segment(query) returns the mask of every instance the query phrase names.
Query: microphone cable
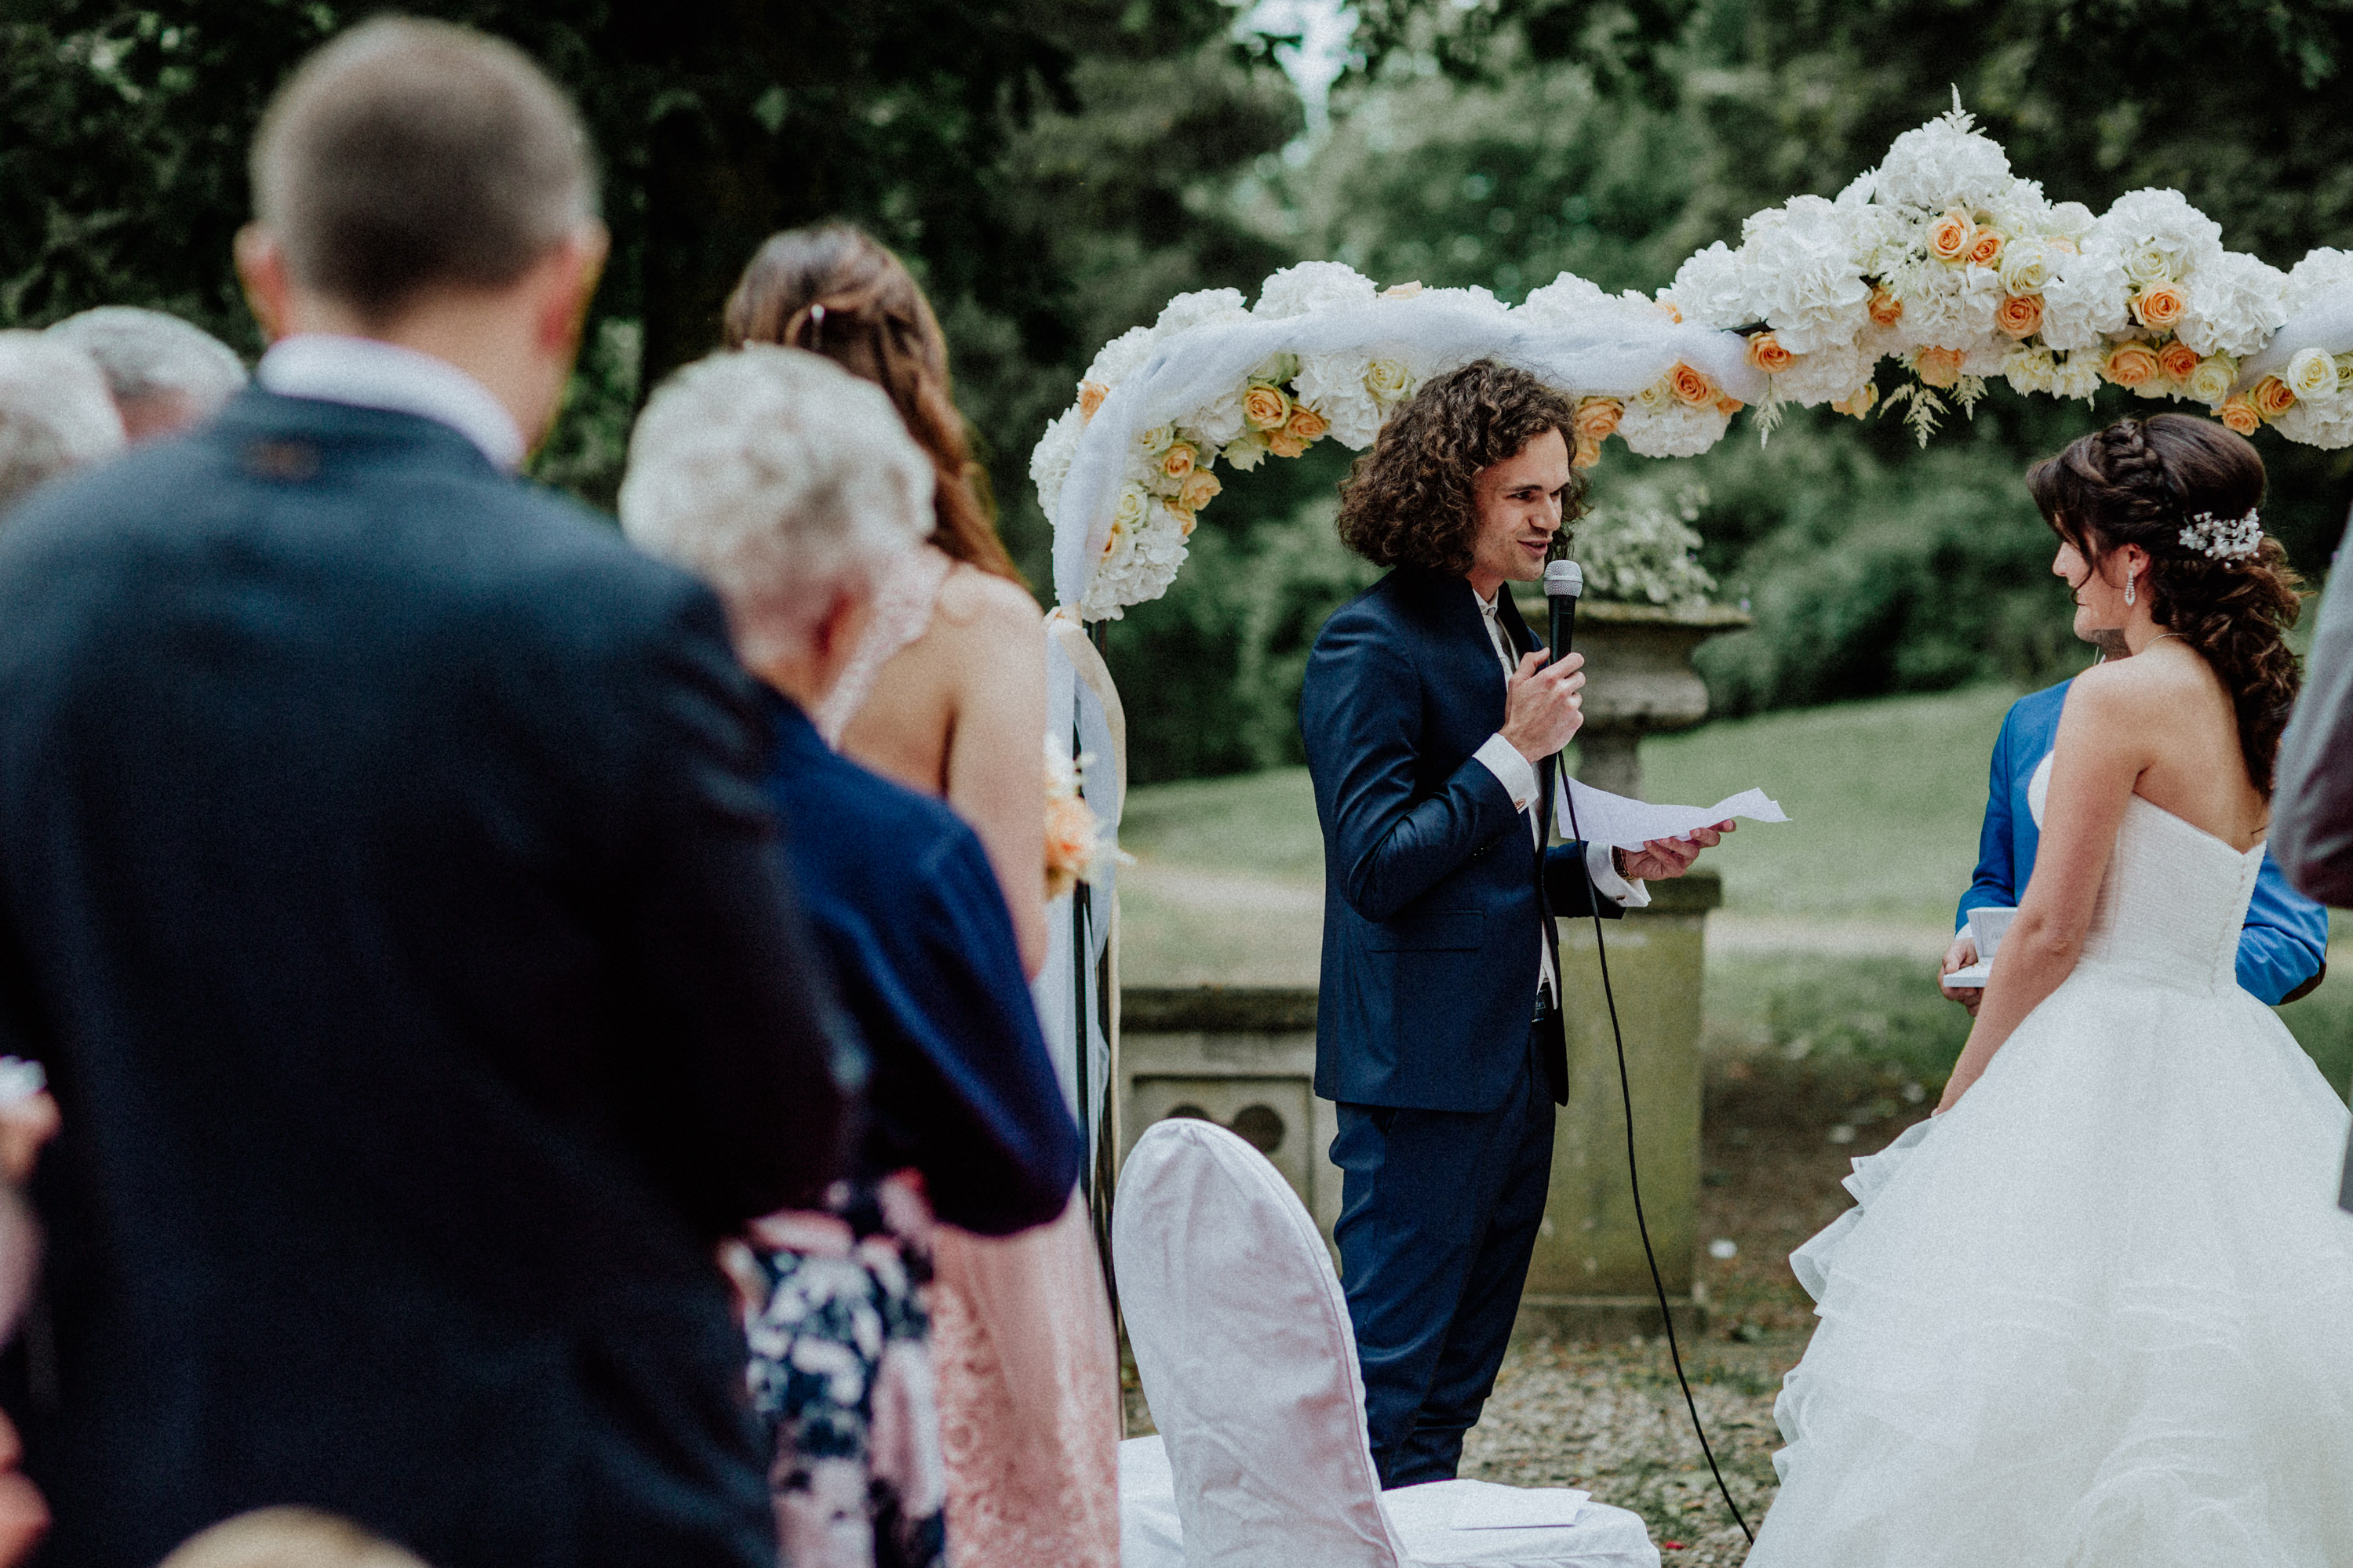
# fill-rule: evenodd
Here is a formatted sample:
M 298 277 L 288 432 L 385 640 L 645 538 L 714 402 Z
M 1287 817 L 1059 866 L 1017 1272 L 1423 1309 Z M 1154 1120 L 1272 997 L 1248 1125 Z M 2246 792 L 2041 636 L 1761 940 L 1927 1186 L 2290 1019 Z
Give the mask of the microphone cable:
M 1649 1231 L 1640 1187 L 1636 1149 L 1636 1131 L 1624 1041 L 1609 973 L 1602 921 L 1596 900 L 1588 897 L 1599 968 L 1612 1033 L 1621 1093 L 1630 1185 L 1639 1233 L 1662 1316 L 1673 1368 L 1693 1427 L 1723 1501 L 1751 1547 L 1756 1539 L 1725 1480 L 1698 1411 L 1682 1360 L 1672 1314 Z M 1572 838 L 1584 842 L 1577 822 L 1575 802 L 1563 770 L 1560 752 L 1547 759 L 1547 768 L 1568 816 Z M 1556 662 L 1567 652 L 1555 612 L 1553 646 L 1547 649 L 1547 662 Z

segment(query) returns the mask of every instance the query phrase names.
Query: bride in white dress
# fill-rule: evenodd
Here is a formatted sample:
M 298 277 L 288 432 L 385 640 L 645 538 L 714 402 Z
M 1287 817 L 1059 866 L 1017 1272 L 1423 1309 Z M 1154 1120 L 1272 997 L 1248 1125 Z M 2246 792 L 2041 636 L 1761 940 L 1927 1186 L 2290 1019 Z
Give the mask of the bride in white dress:
M 1791 1258 L 1821 1321 L 1778 1403 L 1782 1485 L 1748 1568 L 2278 1568 L 2353 1564 L 2353 1221 L 2334 1202 L 2348 1112 L 2276 1016 L 2234 983 L 2235 944 L 2262 857 L 2274 757 L 2297 678 L 2281 632 L 2295 617 L 2295 576 L 2254 518 L 2264 476 L 2253 447 L 2216 424 L 2168 414 L 2088 436 L 2030 474 L 2030 487 L 2063 542 L 2056 562 L 2091 626 L 2122 626 L 2132 657 L 2089 670 L 2072 684 L 2053 754 L 2031 793 L 2042 838 L 2035 869 L 1937 1116 L 1855 1164 L 1853 1208 Z

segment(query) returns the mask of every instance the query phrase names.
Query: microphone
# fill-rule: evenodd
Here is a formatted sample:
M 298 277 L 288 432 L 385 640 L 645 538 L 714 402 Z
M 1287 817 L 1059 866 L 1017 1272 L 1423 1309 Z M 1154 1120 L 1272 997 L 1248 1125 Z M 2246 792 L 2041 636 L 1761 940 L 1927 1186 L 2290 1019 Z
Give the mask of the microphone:
M 1547 563 L 1544 572 L 1544 587 L 1548 607 L 1548 636 L 1547 664 L 1556 662 L 1570 650 L 1577 605 L 1582 591 L 1582 574 L 1578 563 L 1571 560 L 1556 560 Z

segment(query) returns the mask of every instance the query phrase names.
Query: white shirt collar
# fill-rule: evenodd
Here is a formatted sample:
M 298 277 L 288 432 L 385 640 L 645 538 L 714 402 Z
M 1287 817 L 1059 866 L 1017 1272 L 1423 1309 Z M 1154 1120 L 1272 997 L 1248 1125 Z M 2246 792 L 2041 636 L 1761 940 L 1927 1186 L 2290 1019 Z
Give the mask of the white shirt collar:
M 527 445 L 512 416 L 484 385 L 451 363 L 423 353 L 378 340 L 310 332 L 282 339 L 269 348 L 257 366 L 256 380 L 273 394 L 414 415 L 446 425 L 469 438 L 498 469 L 512 473 L 521 467 Z

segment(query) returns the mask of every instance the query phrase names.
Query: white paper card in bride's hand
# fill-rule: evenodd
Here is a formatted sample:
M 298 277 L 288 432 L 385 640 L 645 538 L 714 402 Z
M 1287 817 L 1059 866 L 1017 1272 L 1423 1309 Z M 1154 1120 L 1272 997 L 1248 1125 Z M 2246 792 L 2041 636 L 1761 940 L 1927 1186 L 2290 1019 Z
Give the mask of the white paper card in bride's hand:
M 1786 823 L 1788 819 L 1777 803 L 1754 787 L 1707 807 L 1651 804 L 1598 790 L 1571 778 L 1555 810 L 1561 833 L 1591 843 L 1605 843 L 1632 850 L 1651 840 L 1685 837 L 1693 831 L 1739 816 L 1761 823 Z M 1575 826 L 1571 825 L 1569 805 L 1574 800 Z

